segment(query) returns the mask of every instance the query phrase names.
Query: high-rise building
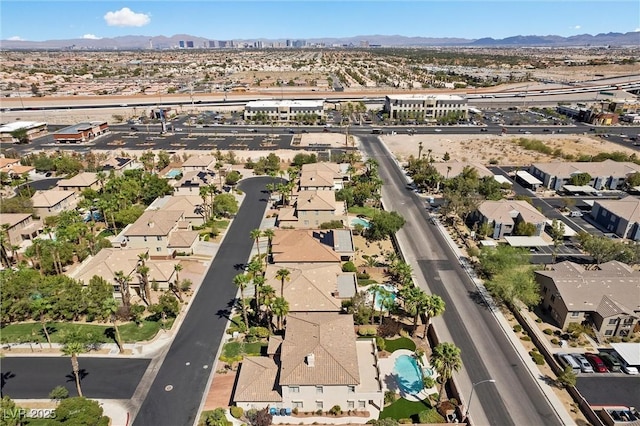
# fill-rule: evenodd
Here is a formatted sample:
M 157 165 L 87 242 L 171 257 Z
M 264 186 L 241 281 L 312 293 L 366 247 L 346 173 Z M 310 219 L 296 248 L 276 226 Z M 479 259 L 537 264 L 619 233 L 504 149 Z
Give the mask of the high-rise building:
M 181 40 L 178 42 L 179 48 L 185 48 L 185 41 Z
M 192 40 L 188 40 L 187 42 L 186 40 L 186 47 L 189 48 L 194 48 L 194 42 Z
M 216 42 L 212 40 L 208 41 L 208 47 L 211 48 L 215 48 L 216 46 Z

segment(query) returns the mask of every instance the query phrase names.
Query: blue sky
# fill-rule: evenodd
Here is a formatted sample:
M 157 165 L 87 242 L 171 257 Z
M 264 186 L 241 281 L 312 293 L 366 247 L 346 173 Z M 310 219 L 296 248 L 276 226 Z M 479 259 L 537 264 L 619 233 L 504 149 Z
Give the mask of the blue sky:
M 345 37 L 374 34 L 435 37 L 457 37 L 471 39 L 485 37 L 502 38 L 515 35 L 556 35 L 565 36 L 614 32 L 640 31 L 640 3 L 636 0 L 611 1 L 583 0 L 503 0 L 499 1 L 429 0 L 398 1 L 394 0 L 316 1 L 297 0 L 281 1 L 192 1 L 172 0 L 160 1 L 142 0 L 122 2 L 83 0 L 63 1 L 0 0 L 0 39 L 20 39 L 34 41 L 61 39 L 117 37 L 125 35 L 166 36 L 185 34 L 216 40 L 269 38 L 274 39 L 305 39 L 323 37 Z

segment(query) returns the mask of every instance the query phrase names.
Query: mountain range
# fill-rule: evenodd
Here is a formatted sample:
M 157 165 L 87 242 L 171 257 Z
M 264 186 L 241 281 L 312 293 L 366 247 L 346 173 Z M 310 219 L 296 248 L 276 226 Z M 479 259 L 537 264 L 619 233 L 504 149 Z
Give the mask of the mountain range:
M 388 47 L 548 47 L 623 46 L 640 47 L 640 32 L 616 33 L 611 32 L 594 35 L 585 34 L 566 37 L 551 35 L 544 36 L 532 35 L 519 35 L 500 39 L 486 38 L 474 39 L 452 38 L 410 37 L 398 35 L 365 35 L 342 38 L 314 38 L 305 40 L 307 45 L 344 46 L 360 47 L 365 41 L 369 45 Z M 76 39 L 37 41 L 0 40 L 1 50 L 32 50 L 44 49 L 59 50 L 63 49 L 86 50 L 111 50 L 160 49 L 169 49 L 178 47 L 180 41 L 192 41 L 194 48 L 208 48 L 210 39 L 183 34 L 169 36 L 146 36 L 134 35 L 96 39 Z M 234 44 L 262 42 L 266 46 L 273 44 L 286 45 L 286 39 L 253 39 L 251 40 L 234 40 Z

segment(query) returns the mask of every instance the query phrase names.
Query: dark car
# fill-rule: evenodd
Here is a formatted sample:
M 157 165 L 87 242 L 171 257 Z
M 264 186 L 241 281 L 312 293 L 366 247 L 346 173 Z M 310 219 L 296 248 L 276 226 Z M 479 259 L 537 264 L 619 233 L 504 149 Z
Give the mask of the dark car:
M 294 130 L 289 128 L 288 130 L 287 128 L 288 132 L 288 133 L 293 134 L 296 132 Z
M 600 352 L 598 355 L 602 360 L 608 369 L 612 372 L 620 372 L 621 370 L 621 363 L 613 356 L 605 352 Z
M 309 131 L 305 129 L 304 129 L 300 132 L 303 133 L 309 133 Z
M 488 130 L 488 129 L 483 127 L 483 128 L 480 129 L 481 132 L 487 132 Z
M 133 125 L 130 129 L 133 131 L 138 131 L 138 128 L 134 126 Z
M 606 366 L 602 360 L 598 355 L 591 353 L 585 353 L 584 355 L 585 357 L 593 367 L 594 371 L 600 373 L 604 373 L 608 372 Z

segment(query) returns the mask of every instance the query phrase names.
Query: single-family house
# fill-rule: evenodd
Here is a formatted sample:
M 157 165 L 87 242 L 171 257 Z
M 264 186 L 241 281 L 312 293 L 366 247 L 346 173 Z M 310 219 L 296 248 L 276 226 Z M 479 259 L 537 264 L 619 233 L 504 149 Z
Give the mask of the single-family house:
M 33 239 L 41 233 L 42 229 L 42 222 L 39 220 L 34 220 L 30 213 L 4 213 L 0 215 L 0 226 L 5 227 L 9 242 L 13 245 L 19 245 L 24 241 Z
M 215 170 L 215 165 L 217 161 L 215 157 L 211 155 L 192 155 L 183 162 L 181 166 L 182 170 L 184 173 L 192 171 L 204 171 L 208 170 L 211 171 Z
M 103 162 L 101 165 L 102 170 L 108 174 L 112 171 L 117 175 L 121 175 L 127 170 L 131 170 L 143 168 L 141 164 L 131 158 L 125 157 L 121 157 L 117 156 L 115 157 L 111 157 Z
M 554 265 L 552 270 L 535 270 L 535 278 L 540 287 L 543 309 L 549 312 L 558 325 L 564 329 L 571 323 L 590 322 L 602 337 L 626 337 L 640 324 L 640 272 L 621 262 L 613 261 L 601 264 L 595 269 L 586 269 L 572 262 L 566 261 Z
M 146 210 L 168 210 L 181 211 L 184 213 L 183 218 L 184 221 L 189 223 L 192 227 L 201 226 L 204 222 L 203 198 L 198 195 L 170 195 L 157 198 Z
M 533 236 L 541 236 L 544 231 L 547 218 L 528 202 L 520 200 L 506 200 L 492 201 L 488 200 L 481 203 L 477 209 L 470 217 L 472 222 L 477 222 L 479 225 L 487 223 L 491 228 L 491 232 L 489 236 L 495 239 L 501 239 L 505 236 L 513 235 L 516 230 L 519 223 L 524 222 L 535 225 L 535 231 Z
M 57 187 L 62 190 L 68 190 L 75 191 L 80 193 L 85 190 L 88 189 L 98 190 L 100 187 L 100 182 L 97 173 L 89 172 L 82 172 L 68 179 L 63 179 L 57 182 Z
M 346 209 L 343 201 L 336 201 L 334 190 L 312 190 L 310 191 L 299 191 L 292 207 L 281 209 L 277 220 L 278 226 L 283 227 L 306 228 L 317 228 L 323 223 L 337 220 L 342 222 L 345 218 Z
M 34 210 L 34 214 L 38 217 L 42 218 L 57 215 L 64 211 L 68 211 L 77 207 L 79 200 L 78 193 L 72 190 L 66 190 L 52 189 L 50 190 L 38 190 L 31 198 Z
M 208 170 L 201 170 L 199 171 L 189 171 L 184 173 L 181 179 L 174 184 L 174 195 L 199 195 L 201 187 L 205 187 L 214 185 L 216 187 L 220 185 L 220 178 L 215 172 Z
M 355 252 L 352 232 L 348 229 L 322 230 L 276 229 L 270 246 L 271 257 L 270 262 L 278 265 L 302 263 L 338 263 L 351 259 Z
M 612 232 L 622 238 L 627 238 L 636 241 L 640 241 L 640 199 L 629 196 L 619 200 L 596 200 L 590 213 L 595 222 L 608 232 Z
M 121 244 L 126 247 L 138 249 L 149 248 L 149 253 L 152 258 L 163 258 L 172 257 L 178 252 L 192 253 L 193 247 L 198 240 L 198 233 L 191 230 L 189 224 L 184 221 L 184 211 L 175 210 L 147 210 L 132 224 L 127 226 L 121 234 L 123 238 Z
M 299 185 L 299 190 L 338 190 L 342 189 L 345 181 L 348 181 L 348 175 L 341 168 L 339 164 L 327 162 L 320 162 L 302 165 L 300 173 Z
M 379 374 L 377 348 L 373 339 L 356 339 L 352 316 L 336 313 L 298 312 L 287 315 L 285 337 L 271 336 L 266 357 L 245 357 L 239 370 L 233 396 L 234 403 L 246 410 L 253 409 L 272 408 L 290 410 L 296 409 L 303 412 L 328 411 L 336 405 L 343 409 L 363 412 L 370 418 L 376 418 L 383 406 L 384 394 Z

